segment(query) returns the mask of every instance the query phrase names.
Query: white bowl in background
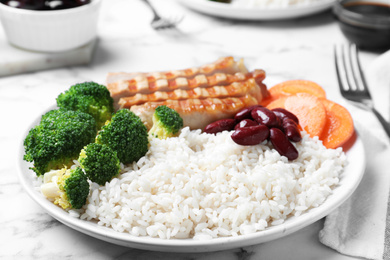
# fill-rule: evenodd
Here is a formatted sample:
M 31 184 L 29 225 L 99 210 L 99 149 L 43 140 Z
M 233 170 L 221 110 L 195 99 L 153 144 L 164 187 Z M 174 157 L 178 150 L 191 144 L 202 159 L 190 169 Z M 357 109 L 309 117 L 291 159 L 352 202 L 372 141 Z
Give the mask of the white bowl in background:
M 8 6 L 4 4 L 0 3 L 0 18 L 7 38 L 10 43 L 18 47 L 28 50 L 43 52 L 58 52 L 70 50 L 84 45 L 95 39 L 97 34 L 97 27 L 99 12 L 102 0 L 91 0 L 91 3 L 78 7 L 59 10 L 51 10 L 41 11 L 21 9 Z

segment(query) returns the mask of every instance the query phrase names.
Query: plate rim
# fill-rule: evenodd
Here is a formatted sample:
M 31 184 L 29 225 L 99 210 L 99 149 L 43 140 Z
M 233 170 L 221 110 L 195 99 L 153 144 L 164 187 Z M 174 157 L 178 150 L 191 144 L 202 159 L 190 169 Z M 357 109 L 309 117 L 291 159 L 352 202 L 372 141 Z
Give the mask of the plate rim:
M 176 0 L 183 5 L 191 9 L 199 12 L 205 14 L 218 17 L 242 20 L 256 20 L 260 21 L 273 20 L 281 20 L 297 18 L 310 15 L 324 11 L 331 7 L 335 2 L 337 0 L 318 0 L 312 3 L 301 4 L 293 6 L 278 7 L 267 7 L 269 8 L 258 7 L 240 6 L 204 0 Z
M 139 237 L 126 233 L 118 232 L 110 228 L 102 226 L 92 222 L 73 217 L 63 210 L 49 201 L 35 189 L 32 182 L 35 177 L 35 173 L 27 167 L 31 164 L 23 160 L 24 150 L 24 139 L 30 129 L 39 122 L 41 115 L 46 111 L 56 108 L 52 106 L 42 113 L 29 124 L 29 128 L 25 132 L 17 150 L 16 162 L 18 167 L 17 173 L 19 181 L 24 189 L 30 197 L 50 215 L 65 225 L 80 232 L 104 241 L 127 247 L 148 250 L 164 252 L 176 252 L 180 253 L 189 252 L 210 252 L 230 249 L 253 245 L 271 241 L 285 236 L 295 232 L 321 219 L 337 208 L 351 196 L 362 180 L 366 166 L 365 150 L 361 138 L 356 130 L 357 136 L 356 140 L 352 147 L 346 152 L 347 159 L 352 156 L 360 156 L 359 161 L 351 163 L 348 159 L 347 169 L 353 166 L 360 171 L 353 174 L 357 177 L 352 178 L 350 172 L 344 177 L 345 170 L 340 178 L 339 186 L 334 188 L 331 193 L 323 203 L 319 207 L 313 208 L 297 217 L 289 217 L 284 223 L 274 226 L 269 227 L 262 231 L 258 231 L 254 233 L 232 237 L 222 237 L 209 240 L 179 239 L 164 239 L 148 237 Z M 342 190 L 338 189 L 341 184 L 344 189 Z

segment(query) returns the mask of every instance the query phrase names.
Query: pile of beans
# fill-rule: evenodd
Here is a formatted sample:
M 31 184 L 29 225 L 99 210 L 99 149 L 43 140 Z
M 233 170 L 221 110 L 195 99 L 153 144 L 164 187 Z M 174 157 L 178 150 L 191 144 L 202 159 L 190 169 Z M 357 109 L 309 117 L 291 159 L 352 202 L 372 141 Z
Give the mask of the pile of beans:
M 91 0 L 0 0 L 0 3 L 7 5 L 11 7 L 23 9 L 43 11 L 50 10 L 56 10 L 67 9 L 76 7 L 84 5 L 90 3 Z
M 282 155 L 287 157 L 290 160 L 295 160 L 298 156 L 298 152 L 292 142 L 298 142 L 302 140 L 298 124 L 299 126 L 299 120 L 294 114 L 282 108 L 277 108 L 270 110 L 265 107 L 259 105 L 255 105 L 244 109 L 238 112 L 233 119 L 221 119 L 210 124 L 205 127 L 204 132 L 211 134 L 215 134 L 224 131 L 234 131 L 231 136 L 232 140 L 239 145 L 257 145 L 268 139 L 276 150 Z

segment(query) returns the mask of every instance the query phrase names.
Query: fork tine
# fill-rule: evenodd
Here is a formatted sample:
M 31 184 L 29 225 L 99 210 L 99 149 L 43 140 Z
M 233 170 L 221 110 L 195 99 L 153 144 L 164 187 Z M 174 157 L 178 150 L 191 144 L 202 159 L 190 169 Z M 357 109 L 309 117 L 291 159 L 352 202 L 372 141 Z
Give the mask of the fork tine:
M 167 23 L 164 19 L 160 19 L 152 22 L 152 26 L 156 29 L 160 29 L 166 26 L 167 24 Z
M 340 72 L 341 71 L 339 66 L 337 50 L 337 45 L 334 45 L 334 60 L 336 69 L 337 79 L 339 83 L 339 86 L 341 93 L 344 93 L 345 91 L 343 82 L 341 77 Z
M 337 76 L 341 93 L 344 94 L 353 89 L 354 87 L 351 83 L 350 77 L 348 72 L 349 70 L 348 65 L 345 60 L 346 60 L 346 57 L 343 45 L 340 46 L 339 51 L 338 50 L 337 45 L 335 45 L 334 52 L 334 57 Z
M 355 71 L 354 66 L 352 60 L 352 52 L 350 46 L 350 44 L 348 44 L 347 49 L 346 51 L 344 46 L 342 46 L 342 58 L 343 64 L 345 69 L 344 70 L 346 74 L 346 79 L 348 86 L 349 90 L 353 91 L 354 90 L 359 90 L 359 85 L 357 80 Z
M 153 13 L 154 16 L 152 21 L 151 22 L 151 27 L 152 25 L 153 29 L 158 30 L 167 28 L 171 28 L 175 27 L 178 23 L 182 21 L 184 17 L 183 16 L 178 19 L 170 19 L 164 18 L 159 15 L 154 7 L 149 1 L 150 0 L 143 0 L 144 3 L 146 3 Z
M 358 92 L 360 86 L 358 76 L 359 73 L 356 72 L 357 67 L 356 63 L 356 59 L 357 55 L 356 48 L 353 48 L 353 45 L 350 43 L 348 43 L 347 48 L 348 58 L 347 56 L 348 63 L 350 70 L 351 74 L 351 80 L 353 80 L 356 92 L 357 90 Z
M 181 16 L 170 19 L 162 18 L 159 20 L 153 21 L 152 26 L 157 30 L 161 29 L 172 28 L 174 27 L 183 20 L 184 17 Z
M 369 98 L 371 98 L 367 82 L 366 82 L 364 74 L 361 67 L 357 46 L 354 44 L 350 44 L 349 48 L 350 52 L 350 57 L 351 67 L 355 69 L 355 71 L 353 74 L 356 85 L 361 87 L 361 91 Z

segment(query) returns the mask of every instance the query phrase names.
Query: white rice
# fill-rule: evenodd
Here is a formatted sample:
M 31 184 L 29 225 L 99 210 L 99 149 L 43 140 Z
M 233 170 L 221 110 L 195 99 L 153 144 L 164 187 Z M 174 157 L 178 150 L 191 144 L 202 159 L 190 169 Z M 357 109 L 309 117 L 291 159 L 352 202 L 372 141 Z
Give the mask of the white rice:
M 184 128 L 178 138 L 170 138 L 166 140 L 153 139 L 148 154 L 137 162 L 123 168 L 123 174 L 102 186 L 92 183 L 90 195 L 86 205 L 80 210 L 71 210 L 70 215 L 81 219 L 95 221 L 100 225 L 109 227 L 119 232 L 126 232 L 136 236 L 147 236 L 165 239 L 180 238 L 209 239 L 219 237 L 243 235 L 263 230 L 270 226 L 282 224 L 288 217 L 300 215 L 311 208 L 317 207 L 323 203 L 336 185 L 346 163 L 346 157 L 341 149 L 334 150 L 326 149 L 318 139 L 312 139 L 304 132 L 302 142 L 296 144 L 299 154 L 299 158 L 291 162 L 274 150 L 268 142 L 254 146 L 239 146 L 230 139 L 231 132 L 220 133 L 215 136 Z

